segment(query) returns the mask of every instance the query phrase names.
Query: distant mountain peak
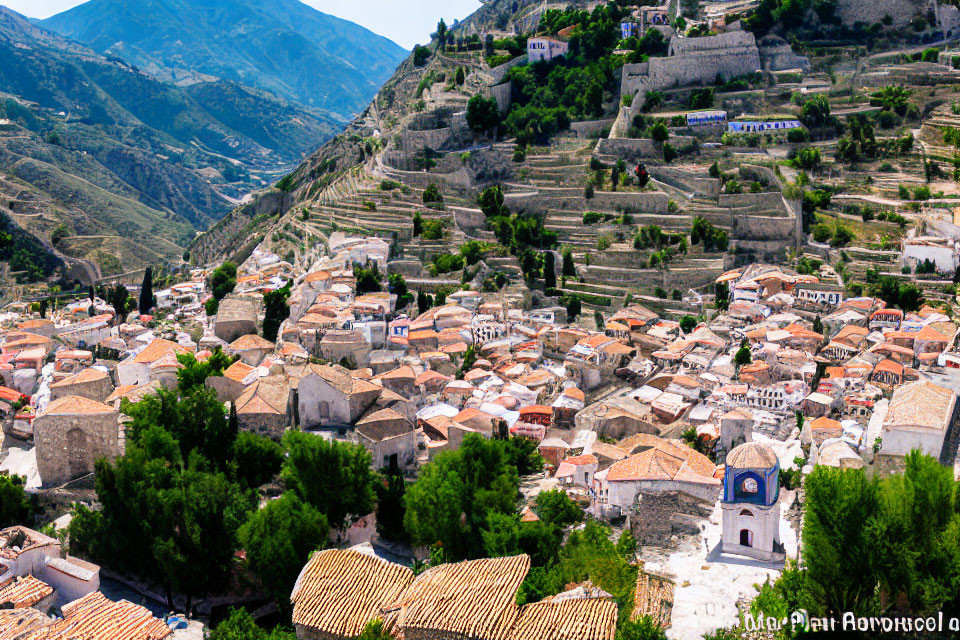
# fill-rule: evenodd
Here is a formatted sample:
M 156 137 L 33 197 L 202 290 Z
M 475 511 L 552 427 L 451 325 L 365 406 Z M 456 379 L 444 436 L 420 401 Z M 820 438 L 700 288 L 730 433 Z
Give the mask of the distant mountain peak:
M 297 0 L 92 0 L 37 24 L 86 45 L 99 53 L 116 55 L 162 79 L 174 81 L 191 72 L 248 85 L 313 108 L 322 109 L 346 118 L 364 109 L 384 81 L 388 79 L 407 52 L 397 44 L 354 23 L 327 15 Z

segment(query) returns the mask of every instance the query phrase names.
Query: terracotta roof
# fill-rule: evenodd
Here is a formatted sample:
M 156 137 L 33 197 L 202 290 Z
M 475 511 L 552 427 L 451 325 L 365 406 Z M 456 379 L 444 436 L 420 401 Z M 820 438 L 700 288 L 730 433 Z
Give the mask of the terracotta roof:
M 190 352 L 189 348 L 168 340 L 156 338 L 134 357 L 134 362 L 144 364 L 149 364 L 154 362 L 162 357 L 172 350 L 175 354 L 184 354 Z
M 593 454 L 585 454 L 582 455 L 565 458 L 562 462 L 576 466 L 579 466 L 593 464 L 598 464 L 598 459 Z
M 508 636 L 509 640 L 613 640 L 616 628 L 618 609 L 616 602 L 603 598 L 585 598 L 548 602 L 539 602 L 526 605 L 522 609 L 515 625 Z
M 274 376 L 260 378 L 248 386 L 236 400 L 237 414 L 286 414 L 290 388 L 284 376 Z
M 400 367 L 386 372 L 375 377 L 375 379 L 389 380 L 417 379 L 416 375 L 412 367 L 408 366 L 402 366 Z
M 748 442 L 735 447 L 727 456 L 725 466 L 738 469 L 748 469 L 771 468 L 778 464 L 777 456 L 769 446 L 758 442 Z
M 445 637 L 484 638 L 504 638 L 517 618 L 516 594 L 530 567 L 529 555 L 474 560 L 439 565 L 420 574 L 400 598 L 399 603 L 403 608 L 400 621 L 404 628 L 429 630 Z
M 311 373 L 315 374 L 324 380 L 336 389 L 345 394 L 349 395 L 368 392 L 379 392 L 382 388 L 365 380 L 359 379 L 348 370 L 338 365 L 310 365 L 309 369 Z
M 810 426 L 812 431 L 821 431 L 842 432 L 842 426 L 840 422 L 825 416 L 823 416 L 811 422 Z
M 402 593 L 413 581 L 413 573 L 408 568 L 358 551 L 333 549 L 315 553 L 300 573 L 290 598 L 294 604 L 292 622 L 338 637 L 358 637 L 368 621 L 382 617 L 381 611 L 398 600 Z
M 552 407 L 547 406 L 543 405 L 532 405 L 521 408 L 519 412 L 521 417 L 522 416 L 534 414 L 543 414 L 552 415 Z
M 50 623 L 50 618 L 33 608 L 0 610 L 0 638 L 21 638 L 35 630 L 40 629 Z
M 715 485 L 719 482 L 713 477 L 716 467 L 704 456 L 687 447 L 679 447 L 662 440 L 658 445 L 614 463 L 608 470 L 607 480 L 611 482 L 620 481 L 641 481 L 674 480 Z
M 26 635 L 20 640 L 72 640 L 76 639 L 91 640 L 159 640 L 170 635 L 172 631 L 163 621 L 157 618 L 147 609 L 124 600 L 113 602 L 99 592 L 93 592 L 76 601 L 63 606 L 64 618 L 55 621 L 46 628 Z
M 363 418 L 356 423 L 356 429 L 357 433 L 375 442 L 381 441 L 409 433 L 414 432 L 414 425 L 404 416 L 395 410 L 387 408 L 375 412 Z
M 229 348 L 236 351 L 257 350 L 271 350 L 275 347 L 274 343 L 267 340 L 256 334 L 249 334 L 240 337 L 230 344 Z
M 6 584 L 0 591 L 0 604 L 11 603 L 15 609 L 26 607 L 31 607 L 38 602 L 53 593 L 53 588 L 31 575 L 16 578 L 11 582 Z
M 954 401 L 954 394 L 951 390 L 927 381 L 919 381 L 902 386 L 895 391 L 889 403 L 887 415 L 884 421 L 884 429 L 910 428 L 917 427 L 940 431 L 945 430 L 951 418 L 950 412 Z
M 84 397 L 76 396 L 68 396 L 51 402 L 39 416 L 54 415 L 89 414 L 113 413 L 114 409 L 107 405 Z
M 223 376 L 231 380 L 238 382 L 242 382 L 255 368 L 238 360 L 223 371 Z
M 578 401 L 585 402 L 585 396 L 584 392 L 579 389 L 575 387 L 571 387 L 564 390 L 563 395 Z
M 90 368 L 86 368 L 69 376 L 61 380 L 50 384 L 50 388 L 59 388 L 102 380 L 108 378 L 108 374 L 100 369 Z
M 883 373 L 891 373 L 898 376 L 903 376 L 904 366 L 890 359 L 885 359 L 875 366 L 874 373 L 880 372 Z
M 449 382 L 451 378 L 433 370 L 427 369 L 415 379 L 414 383 L 418 386 L 430 383 L 431 382 Z

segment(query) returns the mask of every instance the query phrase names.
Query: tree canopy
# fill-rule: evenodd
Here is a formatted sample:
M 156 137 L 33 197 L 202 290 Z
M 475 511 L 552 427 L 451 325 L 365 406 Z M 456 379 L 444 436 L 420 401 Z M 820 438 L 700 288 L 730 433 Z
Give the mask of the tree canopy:
M 329 528 L 325 516 L 311 505 L 303 502 L 293 492 L 286 492 L 280 498 L 273 500 L 252 515 L 239 531 L 239 539 L 247 553 L 249 566 L 259 578 L 264 590 L 283 608 L 288 606 L 291 588 L 312 551 L 323 547 L 328 535 Z
M 460 449 L 440 453 L 434 460 L 422 467 L 419 480 L 408 488 L 405 498 L 404 526 L 415 545 L 431 545 L 440 542 L 451 560 L 484 556 L 484 543 L 481 533 L 490 514 L 514 515 L 520 486 L 516 468 L 510 465 L 505 443 L 498 440 L 488 440 L 477 434 L 467 434 Z
M 317 508 L 327 519 L 331 527 L 342 527 L 349 515 L 362 516 L 374 511 L 376 475 L 371 469 L 371 455 L 363 446 L 328 440 L 319 436 L 290 430 L 282 440 L 288 454 L 281 471 L 281 476 L 286 486 L 296 493 L 301 499 Z

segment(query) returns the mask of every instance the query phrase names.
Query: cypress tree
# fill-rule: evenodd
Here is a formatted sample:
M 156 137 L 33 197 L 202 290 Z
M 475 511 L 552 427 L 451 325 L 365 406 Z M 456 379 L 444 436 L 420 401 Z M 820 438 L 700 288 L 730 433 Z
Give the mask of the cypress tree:
M 555 259 L 553 253 L 549 251 L 545 255 L 544 278 L 544 283 L 545 289 L 548 293 L 552 290 L 556 288 L 557 282 L 555 267 Z
M 140 293 L 138 309 L 141 314 L 147 314 L 153 306 L 153 297 L 152 268 L 148 266 L 145 271 Z

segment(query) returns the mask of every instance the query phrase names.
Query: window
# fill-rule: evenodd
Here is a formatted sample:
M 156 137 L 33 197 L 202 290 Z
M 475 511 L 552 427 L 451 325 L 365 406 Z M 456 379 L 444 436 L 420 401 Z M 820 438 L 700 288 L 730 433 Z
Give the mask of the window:
M 753 532 L 747 529 L 740 530 L 740 546 L 751 547 L 753 546 Z

